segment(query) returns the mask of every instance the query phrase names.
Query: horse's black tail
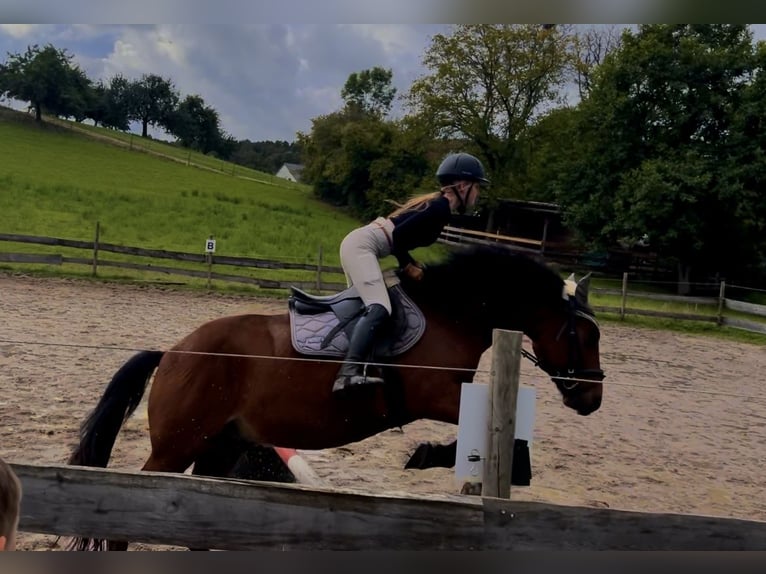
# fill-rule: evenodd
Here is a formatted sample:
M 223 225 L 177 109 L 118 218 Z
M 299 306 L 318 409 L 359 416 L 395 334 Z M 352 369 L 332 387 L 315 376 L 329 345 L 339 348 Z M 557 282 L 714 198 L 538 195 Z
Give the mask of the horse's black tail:
M 84 466 L 106 467 L 118 434 L 123 424 L 133 413 L 141 401 L 151 376 L 165 353 L 161 351 L 141 351 L 126 362 L 114 375 L 97 405 L 83 422 L 80 429 L 80 442 L 70 457 L 69 464 Z

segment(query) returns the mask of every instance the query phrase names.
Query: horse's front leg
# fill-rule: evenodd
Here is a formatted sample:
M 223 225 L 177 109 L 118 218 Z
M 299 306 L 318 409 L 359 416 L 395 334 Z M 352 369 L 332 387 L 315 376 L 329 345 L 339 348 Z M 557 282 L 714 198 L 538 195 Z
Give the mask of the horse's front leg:
M 451 443 L 446 445 L 441 445 L 434 443 L 421 443 L 409 459 L 404 468 L 407 469 L 425 469 L 437 467 L 450 468 L 454 467 L 456 461 L 457 445 L 457 439 Z

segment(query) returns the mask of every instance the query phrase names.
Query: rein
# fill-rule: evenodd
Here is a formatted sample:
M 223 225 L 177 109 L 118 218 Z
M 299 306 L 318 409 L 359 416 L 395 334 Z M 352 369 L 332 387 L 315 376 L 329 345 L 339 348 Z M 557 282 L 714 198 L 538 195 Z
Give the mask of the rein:
M 579 316 L 595 323 L 593 317 L 576 308 L 576 301 L 574 297 L 570 297 L 569 312 L 568 317 L 557 334 L 556 340 L 560 339 L 565 330 L 567 330 L 568 344 L 568 362 L 566 374 L 545 365 L 532 353 L 522 348 L 520 353 L 556 381 L 560 383 L 565 390 L 570 391 L 576 388 L 581 383 L 579 379 L 596 380 L 604 380 L 604 373 L 602 369 L 576 369 L 577 360 L 580 354 L 580 346 L 576 328 L 576 320 Z

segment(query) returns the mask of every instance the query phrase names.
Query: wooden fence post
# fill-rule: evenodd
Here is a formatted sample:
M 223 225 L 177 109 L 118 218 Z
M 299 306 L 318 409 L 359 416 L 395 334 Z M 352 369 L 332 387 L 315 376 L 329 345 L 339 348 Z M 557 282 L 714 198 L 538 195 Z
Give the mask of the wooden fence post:
M 624 320 L 625 314 L 627 294 L 628 272 L 624 272 L 622 282 L 622 295 L 620 311 L 620 316 L 621 320 Z
M 720 284 L 719 298 L 718 305 L 718 310 L 717 323 L 720 327 L 723 323 L 723 311 L 725 304 L 725 281 L 722 280 Z
M 501 498 L 510 498 L 513 457 L 515 434 L 522 340 L 522 332 L 496 329 L 493 332 L 492 355 L 492 364 L 489 385 L 489 409 L 487 453 L 484 463 L 482 486 L 482 496 Z
M 97 221 L 96 226 L 95 238 L 94 239 L 93 254 L 92 275 L 94 278 L 97 274 L 98 254 L 100 234 L 100 222 Z
M 321 293 L 322 286 L 321 277 L 321 273 L 323 254 L 323 249 L 320 243 L 318 250 L 317 274 L 316 277 L 316 286 L 317 292 Z
M 212 266 L 213 258 L 212 248 L 206 250 L 207 276 L 207 289 L 209 293 L 211 290 Z M 208 239 L 209 242 L 214 244 L 214 236 L 210 235 Z

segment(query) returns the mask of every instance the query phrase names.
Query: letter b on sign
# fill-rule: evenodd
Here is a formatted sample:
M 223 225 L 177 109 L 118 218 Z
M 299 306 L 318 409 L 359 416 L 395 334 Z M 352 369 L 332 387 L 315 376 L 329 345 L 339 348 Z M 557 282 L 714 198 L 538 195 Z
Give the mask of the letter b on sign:
M 206 240 L 205 247 L 205 252 L 208 253 L 215 253 L 216 241 L 211 238 Z

